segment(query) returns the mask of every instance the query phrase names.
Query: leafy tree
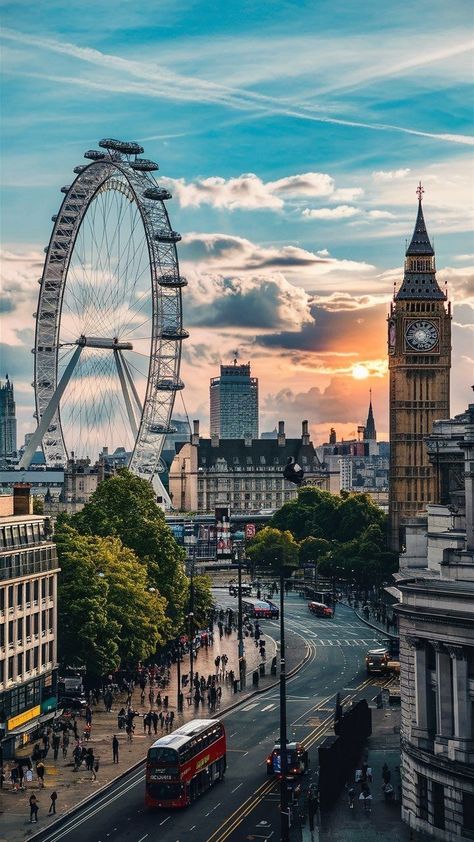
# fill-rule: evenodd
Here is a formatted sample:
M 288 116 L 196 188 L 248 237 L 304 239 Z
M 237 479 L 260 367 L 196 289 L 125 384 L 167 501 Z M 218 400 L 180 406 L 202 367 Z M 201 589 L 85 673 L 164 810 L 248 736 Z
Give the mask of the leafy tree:
M 208 623 L 209 613 L 213 605 L 213 599 L 211 589 L 211 578 L 207 575 L 197 575 L 193 577 L 193 583 L 194 597 L 193 601 L 194 611 L 194 619 L 195 629 L 206 627 Z
M 170 633 L 170 622 L 165 613 L 166 600 L 153 589 L 148 589 L 147 570 L 131 550 L 123 546 L 118 538 L 82 535 L 62 520 L 55 535 L 61 569 L 58 594 L 59 612 L 59 648 L 61 660 L 66 664 L 83 664 L 92 675 L 101 675 L 129 661 L 135 663 L 154 654 L 158 646 L 163 644 Z
M 247 547 L 247 556 L 253 565 L 269 569 L 275 574 L 279 574 L 281 563 L 287 574 L 298 567 L 298 545 L 290 531 L 283 531 L 270 527 L 261 529 Z
M 348 541 L 360 536 L 369 526 L 377 526 L 381 532 L 385 524 L 386 518 L 383 512 L 372 500 L 368 494 L 342 492 L 340 503 L 338 507 L 337 532 L 333 537 L 343 542 Z
M 301 541 L 299 549 L 299 553 L 300 565 L 304 564 L 311 561 L 317 563 L 320 559 L 322 557 L 327 554 L 331 547 L 330 542 L 324 538 L 317 538 L 310 536 Z
M 152 486 L 126 469 L 121 469 L 118 473 L 100 484 L 82 511 L 72 517 L 72 523 L 82 534 L 118 537 L 124 545 L 134 551 L 147 570 L 149 585 L 156 588 L 167 600 L 167 613 L 176 629 L 183 621 L 188 585 L 184 567 L 184 551 L 179 547 L 166 523 L 162 510 L 157 506 Z
M 41 497 L 35 496 L 33 499 L 33 514 L 37 515 L 41 515 L 44 514 L 44 499 Z
M 298 496 L 281 507 L 274 515 L 271 521 L 271 526 L 283 530 L 289 530 L 299 542 L 309 536 L 330 539 L 335 536 L 337 525 L 337 511 L 339 504 L 339 498 L 327 492 L 311 486 L 305 487 L 298 490 Z
M 80 535 L 68 525 L 60 522 L 55 537 L 61 570 L 58 583 L 58 646 L 59 658 L 63 666 L 85 666 L 89 674 L 99 676 L 117 668 L 119 664 L 118 645 L 119 625 L 110 619 L 108 611 L 108 587 L 105 581 L 97 576 L 94 546 L 88 537 Z

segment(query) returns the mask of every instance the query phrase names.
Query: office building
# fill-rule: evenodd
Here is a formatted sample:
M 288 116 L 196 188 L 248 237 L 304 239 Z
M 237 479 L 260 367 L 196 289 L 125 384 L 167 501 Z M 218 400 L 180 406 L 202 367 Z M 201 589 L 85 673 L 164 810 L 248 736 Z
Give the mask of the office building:
M 235 358 L 232 365 L 221 365 L 219 377 L 211 378 L 210 385 L 210 426 L 211 436 L 217 435 L 222 439 L 240 439 L 244 438 L 257 439 L 259 434 L 258 395 L 258 379 L 251 377 L 250 364 L 239 364 Z
M 57 706 L 57 578 L 59 570 L 56 551 L 49 520 L 42 516 L 32 514 L 32 500 L 28 485 L 16 485 L 12 495 L 0 496 L 0 735 L 4 759 L 15 757 L 15 749 L 37 737 L 42 726 L 54 717 Z
M 6 374 L 5 382 L 0 381 L 0 468 L 4 468 L 13 463 L 17 460 L 17 431 L 16 410 L 14 396 L 14 388 L 12 382 Z
M 452 842 L 461 838 L 474 838 L 474 403 L 464 413 L 446 421 L 435 422 L 427 443 L 427 454 L 439 485 L 441 502 L 427 505 L 427 511 L 406 522 L 406 548 L 400 557 L 400 570 L 396 577 L 400 598 L 397 608 L 400 634 L 401 710 L 402 816 L 411 828 L 443 842 Z

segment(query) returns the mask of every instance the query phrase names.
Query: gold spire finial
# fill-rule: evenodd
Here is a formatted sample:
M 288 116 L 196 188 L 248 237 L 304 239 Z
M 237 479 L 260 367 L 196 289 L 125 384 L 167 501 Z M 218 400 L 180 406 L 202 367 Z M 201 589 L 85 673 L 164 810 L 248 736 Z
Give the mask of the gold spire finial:
M 419 202 L 421 202 L 424 191 L 424 189 L 420 180 L 416 191 L 418 198 Z

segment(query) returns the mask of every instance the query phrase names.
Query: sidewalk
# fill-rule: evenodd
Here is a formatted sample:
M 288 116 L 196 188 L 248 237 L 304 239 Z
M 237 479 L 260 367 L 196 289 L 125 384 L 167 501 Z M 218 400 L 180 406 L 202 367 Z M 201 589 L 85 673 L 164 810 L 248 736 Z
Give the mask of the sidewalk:
M 58 818 L 115 779 L 121 776 L 144 759 L 149 746 L 163 733 L 158 723 L 158 735 L 143 732 L 143 716 L 150 710 L 147 685 L 145 705 L 140 702 L 140 687 L 136 686 L 132 699 L 132 707 L 141 715 L 135 718 L 135 731 L 132 744 L 127 741 L 127 734 L 117 729 L 117 713 L 126 702 L 126 694 L 116 695 L 111 713 L 106 713 L 102 700 L 93 710 L 91 740 L 85 745 L 92 748 L 100 763 L 96 781 L 91 781 L 92 775 L 83 766 L 75 773 L 72 758 L 74 743 L 72 736 L 66 760 L 62 758 L 61 751 L 55 762 L 51 748 L 45 760 L 45 788 L 40 790 L 35 775 L 27 790 L 14 793 L 7 779 L 1 794 L 0 842 L 19 842 L 49 825 L 54 818 L 48 815 L 51 792 L 56 791 L 58 796 L 56 804 Z M 206 677 L 216 671 L 214 660 L 217 655 L 228 654 L 227 669 L 238 675 L 237 636 L 235 632 L 220 639 L 216 626 L 213 645 L 199 650 L 194 662 L 194 671 Z M 252 673 L 262 662 L 253 638 L 249 637 L 244 639 L 247 665 L 246 691 L 234 694 L 229 681 L 221 678 L 222 695 L 220 708 L 224 709 L 240 701 L 256 689 L 252 684 Z M 161 691 L 162 699 L 165 694 L 169 697 L 168 710 L 175 712 L 174 729 L 192 718 L 218 716 L 218 711 L 210 715 L 207 703 L 201 704 L 198 711 L 193 705 L 188 706 L 186 700 L 183 713 L 177 713 L 177 669 L 175 663 L 171 669 L 171 680 L 166 689 Z M 270 666 L 277 649 L 276 642 L 263 630 L 266 643 L 265 677 L 260 679 L 258 688 L 262 689 L 278 680 L 270 674 Z M 29 798 L 32 791 L 37 796 L 39 808 L 38 824 L 29 824 Z M 119 764 L 112 763 L 112 738 L 115 733 L 119 741 Z M 293 669 L 305 653 L 296 650 L 288 669 Z M 182 675 L 189 671 L 189 657 L 187 654 L 180 666 Z M 31 757 L 32 744 L 19 751 L 16 756 Z M 78 730 L 81 737 L 85 720 L 78 718 Z M 5 764 L 8 779 L 10 766 L 7 760 Z
M 343 604 L 352 609 L 354 613 L 362 622 L 380 632 L 386 637 L 394 638 L 398 637 L 398 632 L 395 631 L 393 625 L 387 625 L 387 623 L 383 624 L 381 620 L 377 616 L 377 614 L 372 611 L 369 605 L 369 613 L 367 617 L 362 612 L 362 611 L 355 608 L 347 602 L 343 602 Z

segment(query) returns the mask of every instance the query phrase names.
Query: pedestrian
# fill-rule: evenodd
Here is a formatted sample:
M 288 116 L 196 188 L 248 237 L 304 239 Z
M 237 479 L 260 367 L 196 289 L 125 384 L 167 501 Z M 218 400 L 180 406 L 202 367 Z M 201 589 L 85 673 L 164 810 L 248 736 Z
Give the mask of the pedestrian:
M 97 780 L 97 776 L 99 769 L 99 758 L 95 758 L 94 765 L 92 771 L 92 780 L 95 781 Z
M 170 732 L 172 731 L 173 727 L 174 719 L 175 715 L 174 711 L 171 711 L 169 715 L 170 719 L 169 720 L 169 726 Z
M 382 777 L 384 785 L 384 786 L 390 783 L 391 779 L 391 773 L 386 763 L 384 763 L 382 769 Z
M 133 741 L 133 731 L 134 727 L 133 722 L 131 723 L 129 722 L 126 727 L 126 730 L 128 742 L 132 743 Z
M 156 736 L 157 732 L 158 720 L 158 715 L 156 711 L 153 711 L 152 714 L 152 720 L 154 733 Z
M 33 792 L 29 798 L 30 812 L 30 820 L 29 818 L 30 823 L 34 822 L 35 823 L 37 822 L 38 810 L 38 805 L 36 797 Z
M 85 716 L 87 726 L 92 724 L 92 710 L 89 704 L 86 707 L 85 712 Z
M 65 759 L 67 755 L 69 743 L 69 735 L 65 732 L 63 733 L 62 742 L 62 751 L 63 759 Z
M 45 768 L 44 764 L 42 760 L 40 760 L 36 765 L 36 770 L 39 786 L 40 788 L 44 788 L 44 782 Z
M 170 716 L 169 712 L 166 713 L 165 722 L 165 730 L 167 734 L 169 732 Z
M 114 764 L 119 762 L 119 742 L 116 735 L 114 734 L 112 742 L 113 758 L 113 762 Z
M 94 755 L 92 747 L 87 749 L 86 758 L 86 770 L 88 771 L 92 771 L 94 762 Z
M 52 739 L 52 746 L 54 754 L 54 760 L 57 760 L 58 758 L 59 749 L 60 745 L 60 738 L 59 734 L 55 733 L 54 732 Z
M 57 792 L 53 791 L 50 796 L 51 802 L 48 814 L 56 814 L 56 808 Z
M 18 763 L 18 768 L 17 766 L 18 772 L 19 787 L 22 791 L 23 787 L 24 775 L 23 765 L 20 760 Z
M 163 731 L 164 725 L 164 716 L 162 711 L 161 710 L 158 717 L 160 722 L 161 731 Z
M 15 765 L 11 769 L 10 774 L 10 778 L 12 785 L 12 790 L 15 792 L 19 791 L 18 790 L 18 769 Z

